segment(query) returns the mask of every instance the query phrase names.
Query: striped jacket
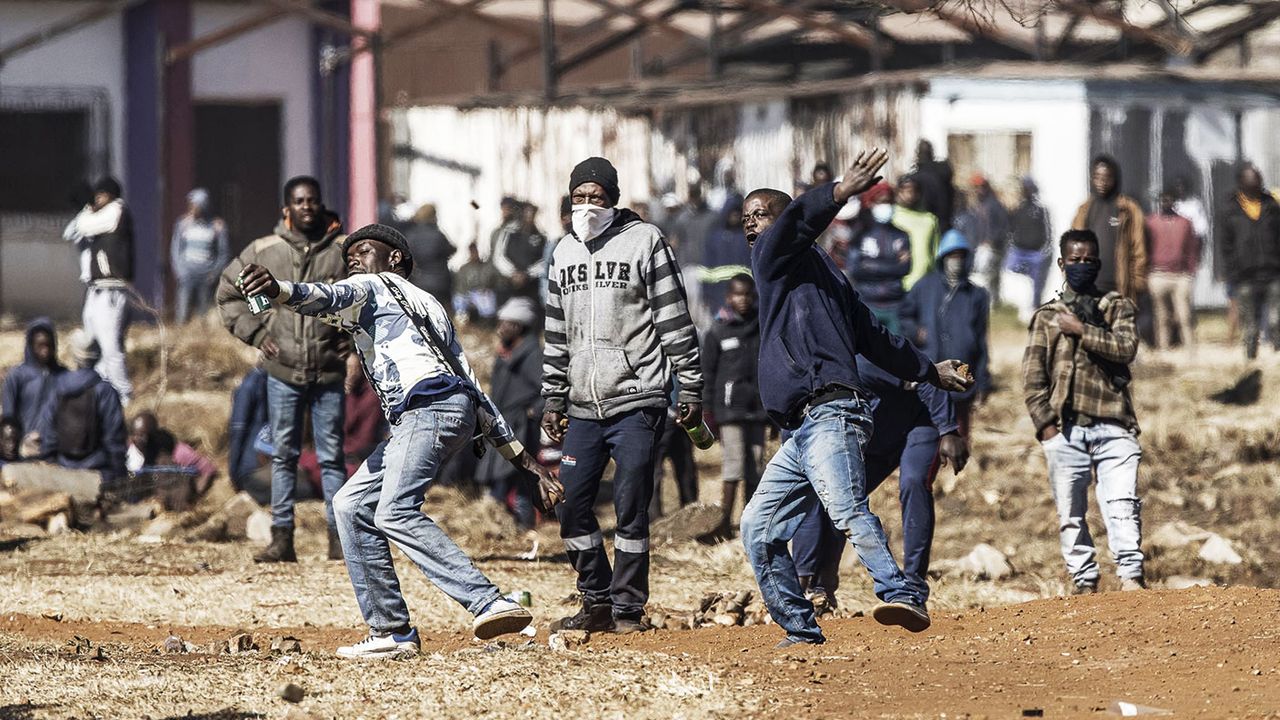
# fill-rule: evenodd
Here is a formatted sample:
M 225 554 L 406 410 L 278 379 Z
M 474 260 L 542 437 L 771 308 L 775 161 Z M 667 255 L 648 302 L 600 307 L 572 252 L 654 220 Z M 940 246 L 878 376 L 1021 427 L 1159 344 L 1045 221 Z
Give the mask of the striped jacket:
M 673 253 L 657 227 L 643 222 L 633 211 L 622 209 L 605 233 L 585 244 L 571 234 L 555 247 L 549 274 L 542 389 L 547 411 L 563 412 L 573 417 L 599 420 L 644 407 L 667 407 L 673 369 L 680 381 L 679 402 L 700 403 L 703 387 L 696 332 L 687 307 L 685 291 Z
M 1138 427 L 1129 388 L 1115 389 L 1111 380 L 1091 355 L 1122 364 L 1130 364 L 1136 355 L 1138 343 L 1135 322 L 1136 309 L 1134 303 L 1116 291 L 1102 297 L 1099 306 L 1111 329 L 1086 324 L 1083 337 L 1075 338 L 1064 335 L 1059 329 L 1057 321 L 1058 313 L 1071 311 L 1062 300 L 1057 299 L 1041 306 L 1032 317 L 1029 340 L 1022 363 L 1024 398 L 1037 433 L 1052 424 L 1061 428 L 1063 415 L 1068 410 L 1124 426 L 1136 432 Z

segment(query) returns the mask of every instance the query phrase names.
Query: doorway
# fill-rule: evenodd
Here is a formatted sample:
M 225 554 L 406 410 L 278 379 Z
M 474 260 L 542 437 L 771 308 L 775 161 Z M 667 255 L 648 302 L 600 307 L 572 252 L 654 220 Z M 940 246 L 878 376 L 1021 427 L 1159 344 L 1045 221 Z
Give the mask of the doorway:
M 212 211 L 223 218 L 228 226 L 232 254 L 238 253 L 254 239 L 270 234 L 280 217 L 281 199 L 281 104 L 278 100 L 258 103 L 241 103 L 201 102 L 195 104 L 195 176 L 197 184 L 210 191 Z

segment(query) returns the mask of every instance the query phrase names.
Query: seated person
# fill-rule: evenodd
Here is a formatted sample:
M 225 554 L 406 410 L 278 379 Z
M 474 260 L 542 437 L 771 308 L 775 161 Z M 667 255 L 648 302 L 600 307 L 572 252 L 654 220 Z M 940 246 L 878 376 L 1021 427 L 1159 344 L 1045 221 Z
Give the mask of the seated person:
M 126 458 L 127 470 L 136 475 L 150 468 L 162 467 L 169 469 L 176 467 L 189 470 L 194 477 L 193 489 L 197 495 L 203 494 L 211 485 L 217 470 L 213 462 L 186 443 L 177 441 L 169 431 L 159 427 L 157 417 L 152 412 L 143 412 L 136 415 L 130 426 L 129 445 Z
M 94 470 L 100 472 L 103 490 L 113 490 L 127 475 L 126 462 L 127 435 L 120 398 L 116 390 L 93 369 L 102 354 L 93 337 L 78 329 L 69 337 L 76 368 L 58 376 L 54 382 L 49 403 L 45 407 L 39 422 L 41 457 L 68 468 Z
M 23 363 L 13 368 L 5 375 L 0 397 L 0 406 L 4 418 L 16 421 L 18 436 L 25 439 L 28 450 L 24 455 L 34 455 L 39 453 L 37 426 L 43 407 L 47 403 L 56 378 L 67 371 L 58 361 L 56 337 L 54 326 L 50 320 L 42 317 L 34 320 L 27 326 Z

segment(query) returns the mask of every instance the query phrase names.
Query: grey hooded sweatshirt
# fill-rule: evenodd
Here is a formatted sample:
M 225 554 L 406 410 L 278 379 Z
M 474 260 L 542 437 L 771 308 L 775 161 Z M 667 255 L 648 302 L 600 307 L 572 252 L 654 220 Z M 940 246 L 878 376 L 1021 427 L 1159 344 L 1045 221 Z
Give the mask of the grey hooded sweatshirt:
M 584 243 L 571 233 L 555 248 L 549 273 L 542 388 L 546 410 L 584 419 L 602 420 L 644 407 L 665 408 L 669 403 L 673 368 L 679 380 L 681 404 L 701 402 L 703 383 L 696 332 L 688 310 L 685 291 L 673 253 L 656 226 L 643 222 L 632 210 L 620 209 L 613 223 L 600 236 Z

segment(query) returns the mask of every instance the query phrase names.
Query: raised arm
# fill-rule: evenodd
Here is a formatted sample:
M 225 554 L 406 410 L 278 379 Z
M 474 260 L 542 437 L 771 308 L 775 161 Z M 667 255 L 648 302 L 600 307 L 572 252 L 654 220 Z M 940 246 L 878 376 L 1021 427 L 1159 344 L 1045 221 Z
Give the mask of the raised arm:
M 871 187 L 882 178 L 877 174 L 887 160 L 887 152 L 877 148 L 859 154 L 840 182 L 817 186 L 794 200 L 774 218 L 772 224 L 758 238 L 753 249 L 753 269 L 765 279 L 776 279 L 785 275 L 795 260 L 808 250 L 831 223 L 840 209 L 849 199 Z

